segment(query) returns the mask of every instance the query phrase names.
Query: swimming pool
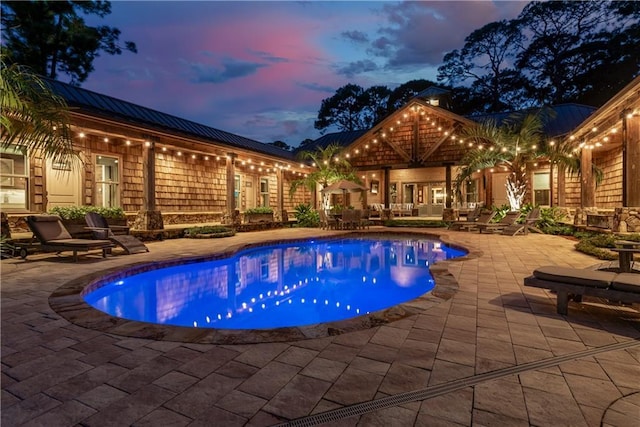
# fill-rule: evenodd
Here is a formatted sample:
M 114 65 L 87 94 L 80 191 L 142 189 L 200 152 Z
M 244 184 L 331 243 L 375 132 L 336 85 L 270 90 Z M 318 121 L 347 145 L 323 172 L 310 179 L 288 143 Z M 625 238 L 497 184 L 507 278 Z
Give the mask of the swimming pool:
M 430 291 L 435 284 L 428 268 L 437 261 L 463 256 L 465 251 L 450 247 L 437 240 L 411 237 L 377 238 L 360 237 L 275 244 L 241 251 L 229 258 L 172 266 L 140 273 L 105 283 L 83 295 L 84 300 L 96 309 L 120 318 L 165 325 L 185 326 L 195 328 L 244 329 L 266 329 L 310 325 L 355 317 L 390 307 L 416 298 Z

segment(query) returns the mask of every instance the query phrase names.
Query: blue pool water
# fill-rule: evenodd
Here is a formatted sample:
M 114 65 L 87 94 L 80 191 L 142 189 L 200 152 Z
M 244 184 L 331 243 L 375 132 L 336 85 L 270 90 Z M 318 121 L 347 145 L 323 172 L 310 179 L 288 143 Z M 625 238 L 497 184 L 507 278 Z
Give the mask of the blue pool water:
M 238 329 L 267 329 L 292 326 L 301 326 L 346 319 L 383 309 L 414 299 L 430 291 L 435 286 L 428 267 L 436 261 L 463 256 L 467 252 L 447 246 L 439 241 L 420 238 L 382 238 L 375 237 L 285 243 L 245 250 L 225 259 L 167 267 L 130 276 L 104 285 L 84 296 L 86 302 L 98 309 L 116 317 L 160 324 L 205 328 Z

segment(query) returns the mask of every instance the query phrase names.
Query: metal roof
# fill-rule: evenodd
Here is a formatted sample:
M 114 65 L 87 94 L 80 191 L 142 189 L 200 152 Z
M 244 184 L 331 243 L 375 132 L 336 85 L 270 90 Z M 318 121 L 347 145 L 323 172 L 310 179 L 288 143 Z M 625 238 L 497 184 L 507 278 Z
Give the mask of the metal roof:
M 544 131 L 547 136 L 551 138 L 557 137 L 568 134 L 575 129 L 585 120 L 596 111 L 595 107 L 572 103 L 568 103 L 549 107 L 555 114 L 544 121 Z M 533 108 L 529 109 L 512 112 L 496 113 L 491 113 L 469 116 L 466 117 L 479 123 L 489 120 L 493 120 L 499 125 L 512 115 L 529 112 L 534 113 L 540 110 L 539 108 Z
M 229 145 L 230 146 L 249 150 L 290 160 L 294 158 L 294 153 L 277 147 L 204 125 L 122 100 L 47 78 L 43 78 L 53 92 L 64 98 L 69 106 L 115 118 L 122 119 L 142 125 L 149 125 L 170 131 L 182 133 Z
M 368 128 L 363 130 L 359 130 L 340 132 L 327 134 L 317 139 L 311 143 L 302 147 L 298 147 L 295 151 L 297 153 L 301 151 L 313 151 L 319 148 L 323 148 L 323 149 L 332 144 L 336 144 L 344 147 L 348 146 L 364 134 L 370 130 Z

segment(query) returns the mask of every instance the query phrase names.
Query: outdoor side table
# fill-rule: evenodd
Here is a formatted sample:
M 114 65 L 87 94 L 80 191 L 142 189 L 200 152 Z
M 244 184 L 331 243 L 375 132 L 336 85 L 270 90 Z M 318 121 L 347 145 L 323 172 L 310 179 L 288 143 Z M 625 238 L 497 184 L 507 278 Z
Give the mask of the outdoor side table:
M 640 242 L 622 240 L 620 241 L 615 241 L 614 244 L 619 247 L 610 249 L 614 252 L 618 253 L 619 260 L 619 264 L 620 272 L 631 272 L 631 266 L 633 259 L 635 253 L 640 253 Z

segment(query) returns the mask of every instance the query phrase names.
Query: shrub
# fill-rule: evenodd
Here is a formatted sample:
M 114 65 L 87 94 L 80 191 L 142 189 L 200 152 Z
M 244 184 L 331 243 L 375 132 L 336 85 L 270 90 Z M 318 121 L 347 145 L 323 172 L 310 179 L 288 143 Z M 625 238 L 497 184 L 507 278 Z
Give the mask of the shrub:
M 193 238 L 200 235 L 218 235 L 218 237 L 226 237 L 235 235 L 235 230 L 231 228 L 223 226 L 199 226 L 185 229 L 184 232 L 185 237 Z
M 318 212 L 309 204 L 303 204 L 298 205 L 294 207 L 294 215 L 297 221 L 297 226 L 302 227 L 315 228 L 319 226 L 320 222 L 320 217 Z
M 582 236 L 581 240 L 576 245 L 576 250 L 596 257 L 605 260 L 617 260 L 619 255 L 607 249 L 615 247 L 614 241 L 621 239 L 635 241 L 640 241 L 640 234 L 620 235 L 599 233 L 587 232 L 581 232 L 575 234 Z
M 510 210 L 510 206 L 506 204 L 503 205 L 499 207 L 494 207 L 493 210 L 496 211 L 496 214 L 492 220 L 492 222 L 498 222 L 503 219 Z
M 447 222 L 439 220 L 409 220 L 395 219 L 393 220 L 388 220 L 384 221 L 384 225 L 390 227 L 406 227 L 429 228 L 434 228 L 445 227 L 449 224 Z
M 90 206 L 71 206 L 65 207 L 57 206 L 50 209 L 48 213 L 57 215 L 66 220 L 77 220 L 84 219 L 86 214 L 89 212 L 96 212 L 108 219 L 125 219 L 126 216 L 122 208 L 113 208 Z
M 557 235 L 570 236 L 574 235 L 575 230 L 573 226 L 569 225 L 552 225 L 554 226 L 547 225 L 540 228 L 542 232 L 553 235 Z
M 597 240 L 588 239 L 584 239 L 577 243 L 575 249 L 586 254 L 594 256 L 600 259 L 607 260 L 614 260 L 619 257 L 614 253 L 605 249 L 604 247 L 600 247 L 594 244 Z
M 260 207 L 252 208 L 245 210 L 244 214 L 271 214 L 274 212 L 272 207 L 262 206 Z

